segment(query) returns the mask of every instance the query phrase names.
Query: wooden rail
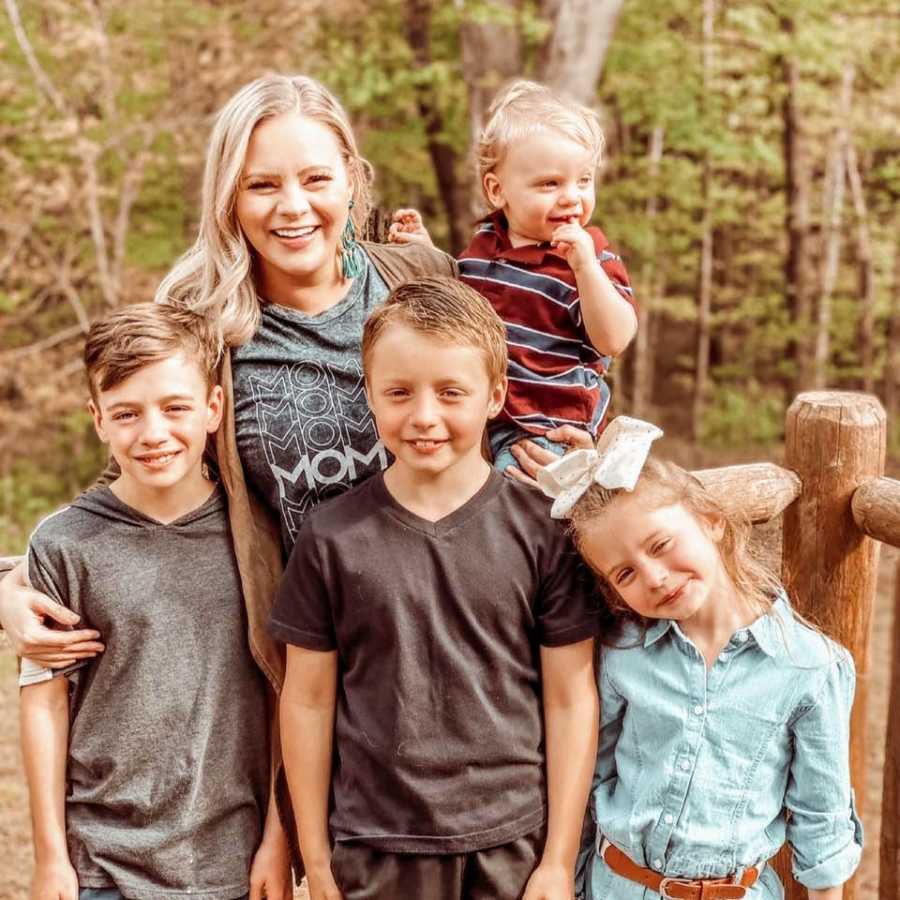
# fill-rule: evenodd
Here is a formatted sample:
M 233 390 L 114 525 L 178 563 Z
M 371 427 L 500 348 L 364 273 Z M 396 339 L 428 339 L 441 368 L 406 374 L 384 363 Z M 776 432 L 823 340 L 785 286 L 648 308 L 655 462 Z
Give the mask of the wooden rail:
M 695 473 L 729 512 L 744 512 L 754 523 L 764 523 L 784 513 L 782 577 L 794 605 L 852 652 L 857 670 L 857 692 L 851 724 L 851 776 L 861 814 L 865 809 L 865 725 L 869 676 L 869 641 L 875 593 L 879 541 L 900 547 L 900 482 L 883 477 L 886 433 L 885 415 L 878 400 L 870 395 L 841 392 L 815 392 L 798 395 L 788 411 L 786 425 L 785 468 L 766 463 L 702 470 Z M 900 812 L 900 575 L 898 571 L 897 608 L 889 732 L 886 759 L 881 855 L 881 900 L 896 900 L 900 895 L 900 838 L 897 831 Z M 783 850 L 775 864 L 784 880 L 786 900 L 801 900 L 807 894 L 791 877 L 788 853 Z M 856 900 L 856 878 L 845 885 L 844 900 Z M 12 567 L 17 557 L 0 558 L 0 573 Z
M 852 514 L 857 525 L 868 536 L 890 545 L 900 547 L 900 481 L 885 477 L 880 477 L 864 483 L 854 492 L 851 503 Z
M 699 470 L 693 473 L 718 500 L 728 514 L 743 513 L 755 524 L 766 523 L 778 516 L 799 496 L 801 489 L 801 479 L 793 472 L 770 463 L 758 463 L 703 470 Z

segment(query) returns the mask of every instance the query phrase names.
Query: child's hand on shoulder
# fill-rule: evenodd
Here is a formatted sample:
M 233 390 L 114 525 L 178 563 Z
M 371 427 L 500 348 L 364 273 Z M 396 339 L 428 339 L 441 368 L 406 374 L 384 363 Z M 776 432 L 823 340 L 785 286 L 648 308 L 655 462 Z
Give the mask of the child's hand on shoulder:
M 64 860 L 36 865 L 30 891 L 30 900 L 78 900 L 79 888 L 77 875 L 69 860 Z
M 541 862 L 529 878 L 522 900 L 572 900 L 575 894 L 574 873 L 562 864 Z
M 577 222 L 571 222 L 559 226 L 555 229 L 551 237 L 551 242 L 555 249 L 564 256 L 570 267 L 576 274 L 596 264 L 596 255 L 593 237 Z
M 400 244 L 406 244 L 415 243 L 430 247 L 435 247 L 423 222 L 420 212 L 414 209 L 398 209 L 393 214 L 388 236 L 388 241 Z

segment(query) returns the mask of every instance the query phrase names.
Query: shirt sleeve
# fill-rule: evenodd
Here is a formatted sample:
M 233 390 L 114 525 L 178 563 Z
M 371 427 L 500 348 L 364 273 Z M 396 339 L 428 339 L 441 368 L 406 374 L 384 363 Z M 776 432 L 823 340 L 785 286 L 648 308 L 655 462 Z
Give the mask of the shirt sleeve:
M 604 233 L 595 226 L 590 226 L 588 230 L 593 237 L 596 257 L 601 267 L 609 278 L 617 292 L 633 306 L 637 308 L 633 290 L 627 270 L 620 256 L 613 251 Z
M 572 644 L 599 635 L 601 623 L 601 604 L 599 591 L 590 572 L 582 561 L 570 539 L 561 532 L 557 523 L 553 522 L 552 526 L 558 536 L 545 565 L 545 574 L 541 584 L 539 605 L 537 611 L 537 628 L 540 645 L 551 647 Z
M 613 286 L 621 296 L 637 309 L 637 305 L 628 274 L 622 259 L 608 248 L 598 252 L 597 257 L 601 267 L 609 278 Z
M 46 595 L 61 605 L 70 608 L 69 593 L 66 583 L 64 567 L 53 564 L 53 554 L 45 547 L 36 533 L 29 544 L 26 560 L 25 575 L 29 584 L 33 589 Z M 22 687 L 50 680 L 56 677 L 72 675 L 89 664 L 90 660 L 80 660 L 66 667 L 57 669 L 46 667 L 24 656 L 20 664 L 18 684 Z
M 315 534 L 308 522 L 300 530 L 278 588 L 268 624 L 268 631 L 276 639 L 289 644 L 313 650 L 328 651 L 336 649 L 336 638 L 327 582 Z
M 793 849 L 793 870 L 795 878 L 808 889 L 821 889 L 841 885 L 853 874 L 859 863 L 862 846 L 862 826 L 856 812 L 850 782 L 849 759 L 849 726 L 855 686 L 855 672 L 851 656 L 841 648 L 841 658 L 831 664 L 819 695 L 810 707 L 802 710 L 792 725 L 793 751 L 785 802 L 791 814 L 787 823 L 787 838 Z

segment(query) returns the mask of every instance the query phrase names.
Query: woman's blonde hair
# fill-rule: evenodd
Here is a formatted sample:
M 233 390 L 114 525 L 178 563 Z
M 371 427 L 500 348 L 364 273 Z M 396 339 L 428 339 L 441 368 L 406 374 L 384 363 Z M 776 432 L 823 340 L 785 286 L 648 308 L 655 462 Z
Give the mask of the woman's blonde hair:
M 162 303 L 178 303 L 217 322 L 224 345 L 235 346 L 248 341 L 258 327 L 260 317 L 259 298 L 254 281 L 252 252 L 236 218 L 236 196 L 251 134 L 262 120 L 293 111 L 329 127 L 337 140 L 346 165 L 353 204 L 351 216 L 358 232 L 362 231 L 371 207 L 372 167 L 359 153 L 347 115 L 335 97 L 319 82 L 306 76 L 269 74 L 245 85 L 226 103 L 217 116 L 208 145 L 202 191 L 202 210 L 198 236 L 194 246 L 178 260 L 157 289 L 155 300 Z
M 570 526 L 576 545 L 589 565 L 591 561 L 582 549 L 586 531 L 621 498 L 631 496 L 646 497 L 657 507 L 680 504 L 702 522 L 722 525 L 723 532 L 717 546 L 726 572 L 740 597 L 759 614 L 770 610 L 774 600 L 783 590 L 780 580 L 762 560 L 750 542 L 752 524 L 745 517 L 727 512 L 697 478 L 677 465 L 650 457 L 645 463 L 634 491 L 630 493 L 621 489 L 607 490 L 594 483 L 571 510 Z M 634 621 L 646 626 L 649 622 L 628 608 L 601 571 L 592 566 L 600 579 L 609 605 L 619 619 Z
M 509 147 L 518 140 L 536 133 L 549 130 L 557 131 L 583 146 L 591 153 L 595 167 L 600 164 L 604 141 L 602 130 L 596 112 L 538 83 L 525 80 L 517 80 L 506 87 L 494 100 L 488 112 L 488 121 L 481 133 L 477 149 L 478 178 L 483 190 L 485 175 L 501 164 Z

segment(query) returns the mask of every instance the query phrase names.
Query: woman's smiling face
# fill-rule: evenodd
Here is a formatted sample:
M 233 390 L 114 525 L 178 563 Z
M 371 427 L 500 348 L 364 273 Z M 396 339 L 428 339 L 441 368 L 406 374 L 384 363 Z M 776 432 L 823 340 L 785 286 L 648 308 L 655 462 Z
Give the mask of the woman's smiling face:
M 329 128 L 314 119 L 292 112 L 271 117 L 260 122 L 251 135 L 236 197 L 236 215 L 243 233 L 256 252 L 260 295 L 271 302 L 279 302 L 291 289 L 331 283 L 340 277 L 337 261 L 337 247 L 349 214 L 351 191 L 347 169 L 337 138 Z

